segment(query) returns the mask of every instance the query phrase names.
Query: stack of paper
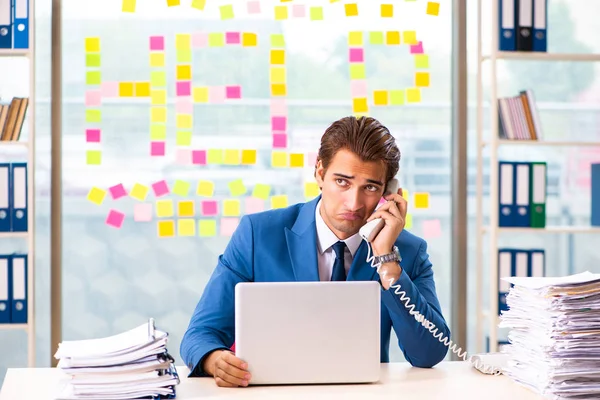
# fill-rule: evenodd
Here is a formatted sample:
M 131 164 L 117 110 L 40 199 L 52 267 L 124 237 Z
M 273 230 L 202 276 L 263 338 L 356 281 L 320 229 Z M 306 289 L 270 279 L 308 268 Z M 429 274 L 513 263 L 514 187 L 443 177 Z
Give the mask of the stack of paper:
M 71 377 L 57 399 L 82 399 L 97 400 L 148 398 L 175 398 L 175 387 L 180 381 L 173 364 L 174 360 L 168 353 L 167 348 L 168 334 L 155 329 L 153 319 L 148 322 L 129 331 L 108 338 L 61 342 L 54 358 L 59 360 L 58 367 Z
M 510 327 L 509 338 L 510 345 L 505 347 L 509 358 L 504 373 L 520 383 L 551 399 L 585 399 L 600 398 L 600 274 L 585 273 L 558 278 L 534 278 L 520 277 L 502 278 L 514 285 L 507 296 L 508 311 L 502 313 L 500 327 Z

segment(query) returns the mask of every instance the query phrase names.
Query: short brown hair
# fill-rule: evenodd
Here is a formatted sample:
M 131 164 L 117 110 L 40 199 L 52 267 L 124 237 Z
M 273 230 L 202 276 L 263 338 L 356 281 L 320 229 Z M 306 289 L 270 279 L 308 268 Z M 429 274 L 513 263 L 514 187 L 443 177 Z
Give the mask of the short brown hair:
M 337 152 L 343 148 L 353 152 L 364 162 L 379 161 L 384 161 L 386 167 L 386 183 L 396 175 L 399 169 L 399 163 L 401 155 L 394 138 L 388 129 L 377 120 L 371 117 L 361 117 L 347 116 L 332 123 L 322 136 L 317 158 L 317 162 L 321 161 L 324 169 L 327 169 Z

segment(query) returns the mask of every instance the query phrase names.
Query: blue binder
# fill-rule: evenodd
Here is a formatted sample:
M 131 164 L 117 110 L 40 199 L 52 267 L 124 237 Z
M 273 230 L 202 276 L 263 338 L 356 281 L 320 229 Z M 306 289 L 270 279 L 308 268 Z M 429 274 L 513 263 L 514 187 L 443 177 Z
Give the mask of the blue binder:
M 521 227 L 531 227 L 531 215 L 530 196 L 531 178 L 530 173 L 531 167 L 531 163 L 527 162 L 518 162 L 514 164 L 514 190 L 516 211 L 514 215 L 514 226 Z
M 498 221 L 500 227 L 510 227 L 515 225 L 516 206 L 515 201 L 515 166 L 513 162 L 499 161 L 499 189 L 498 194 L 499 210 Z
M 28 197 L 27 176 L 27 163 L 11 163 L 11 188 L 10 192 L 12 196 L 11 203 L 12 208 L 11 215 L 11 226 L 13 232 L 27 232 L 28 228 L 28 206 L 27 201 Z
M 505 281 L 501 278 L 515 276 L 515 250 L 507 248 L 499 248 L 498 253 L 498 315 L 503 311 L 507 311 L 508 307 L 506 303 L 506 297 L 512 285 L 508 282 Z
M 11 204 L 12 200 L 10 179 L 11 175 L 10 168 L 11 168 L 9 163 L 1 163 L 0 166 L 0 232 L 11 232 Z
M 600 163 L 598 164 L 592 164 L 591 167 L 591 225 L 594 226 L 600 227 Z
M 499 20 L 499 51 L 516 51 L 516 31 L 515 27 L 516 21 L 516 12 L 517 0 L 499 0 L 498 3 L 499 8 L 498 12 Z
M 547 0 L 533 0 L 533 51 L 540 52 L 547 52 Z
M 10 256 L 11 259 L 9 264 L 11 269 L 12 279 L 11 304 L 11 322 L 23 324 L 27 323 L 28 309 L 27 276 L 27 255 L 18 254 L 14 254 Z
M 0 0 L 0 49 L 12 49 L 12 21 L 13 15 L 11 5 L 11 0 Z
M 11 298 L 12 284 L 10 262 L 10 257 L 7 255 L 0 255 L 0 324 L 9 323 L 11 322 Z
M 14 49 L 29 49 L 29 0 L 14 0 L 14 17 L 13 21 Z

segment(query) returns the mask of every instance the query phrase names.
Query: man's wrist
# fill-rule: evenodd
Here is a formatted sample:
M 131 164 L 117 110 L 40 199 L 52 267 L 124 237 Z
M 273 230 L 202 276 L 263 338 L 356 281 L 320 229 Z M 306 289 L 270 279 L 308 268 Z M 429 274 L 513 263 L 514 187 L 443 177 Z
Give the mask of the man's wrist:
M 221 352 L 226 351 L 222 349 L 216 349 L 209 353 L 205 358 L 202 364 L 202 368 L 208 375 L 213 376 L 214 376 L 214 367 L 216 358 L 218 357 Z

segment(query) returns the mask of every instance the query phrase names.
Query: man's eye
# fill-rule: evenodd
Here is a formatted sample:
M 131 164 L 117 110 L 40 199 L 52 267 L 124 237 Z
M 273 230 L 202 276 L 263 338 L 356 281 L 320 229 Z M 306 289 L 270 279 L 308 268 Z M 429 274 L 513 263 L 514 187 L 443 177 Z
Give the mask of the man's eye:
M 338 185 L 345 186 L 347 182 L 343 179 L 338 179 L 340 178 L 336 179 L 336 182 Z
M 369 191 L 374 192 L 378 191 L 378 187 L 377 186 L 369 185 L 367 187 L 368 192 Z

